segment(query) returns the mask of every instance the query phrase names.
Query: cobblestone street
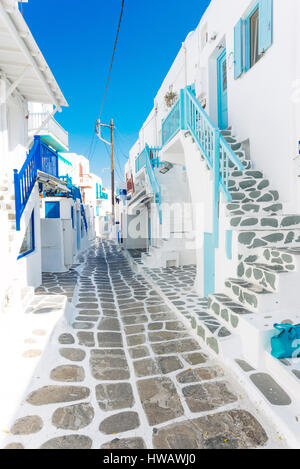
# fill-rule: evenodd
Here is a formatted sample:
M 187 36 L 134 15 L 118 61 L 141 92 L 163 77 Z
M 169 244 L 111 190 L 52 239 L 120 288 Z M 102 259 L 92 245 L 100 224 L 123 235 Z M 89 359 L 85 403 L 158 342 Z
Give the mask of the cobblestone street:
M 215 360 L 208 349 L 203 349 L 198 340 L 142 275 L 134 272 L 121 252 L 113 243 L 97 241 L 82 260 L 82 264 L 65 274 L 46 274 L 27 313 L 42 318 L 52 314 L 53 304 L 66 295 L 69 301 L 68 324 L 65 319 L 58 322 L 42 355 L 38 360 L 32 379 L 10 429 L 4 446 L 9 449 L 100 449 L 152 449 L 191 449 L 281 447 L 277 434 L 265 419 L 256 410 L 240 387 Z M 35 360 L 38 351 L 31 352 Z M 185 279 L 190 282 L 188 271 Z

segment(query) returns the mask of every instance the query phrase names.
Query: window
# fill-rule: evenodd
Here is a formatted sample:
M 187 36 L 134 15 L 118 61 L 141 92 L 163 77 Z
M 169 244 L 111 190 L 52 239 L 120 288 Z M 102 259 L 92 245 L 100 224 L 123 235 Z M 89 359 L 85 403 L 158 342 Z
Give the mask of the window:
M 234 29 L 234 52 L 235 70 L 234 74 L 236 80 L 237 79 L 246 71 L 246 72 L 256 64 L 262 57 L 265 52 L 269 49 L 273 42 L 273 0 L 260 0 L 252 4 L 252 8 L 246 17 L 240 19 Z
M 35 249 L 34 227 L 34 211 L 33 211 L 26 231 L 21 248 L 19 254 L 18 259 L 19 259 L 28 255 L 34 251 Z
M 60 202 L 58 201 L 54 201 L 52 202 L 45 202 L 45 218 L 57 219 L 60 218 Z

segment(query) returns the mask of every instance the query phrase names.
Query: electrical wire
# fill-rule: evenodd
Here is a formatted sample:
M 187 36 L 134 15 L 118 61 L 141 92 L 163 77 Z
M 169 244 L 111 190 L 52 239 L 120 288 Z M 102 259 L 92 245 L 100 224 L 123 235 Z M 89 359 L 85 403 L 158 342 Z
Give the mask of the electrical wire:
M 120 29 L 123 13 L 125 0 L 122 0 L 121 10 L 120 15 L 117 32 L 114 45 L 112 57 L 111 61 L 105 90 L 102 102 L 100 113 L 100 120 L 101 118 L 105 101 L 108 89 L 110 78 L 114 60 L 117 45 Z
M 121 10 L 118 25 L 116 36 L 114 44 L 113 52 L 111 61 L 107 80 L 104 95 L 102 101 L 100 113 L 100 120 L 102 115 L 102 114 L 106 97 L 109 85 L 114 59 L 118 40 L 120 29 L 122 19 L 123 15 L 124 7 L 125 0 L 122 0 Z M 94 129 L 89 149 L 88 158 L 91 161 L 95 153 L 95 146 L 93 151 L 92 149 L 95 138 L 95 131 Z

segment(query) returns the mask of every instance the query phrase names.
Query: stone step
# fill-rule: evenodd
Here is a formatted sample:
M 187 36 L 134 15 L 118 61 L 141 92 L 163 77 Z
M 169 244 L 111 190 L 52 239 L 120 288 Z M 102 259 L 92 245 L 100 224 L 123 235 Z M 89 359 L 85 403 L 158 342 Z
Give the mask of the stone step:
M 276 231 L 279 229 L 283 230 L 300 229 L 300 215 L 274 215 L 270 217 L 265 216 L 261 217 L 257 216 L 250 216 L 244 215 L 242 216 L 235 216 L 227 219 L 228 228 L 233 228 L 240 231 L 246 231 L 250 229 L 259 230 L 269 230 Z
M 208 298 L 208 309 L 209 313 L 216 316 L 224 321 L 228 323 L 228 327 L 235 329 L 238 327 L 240 317 L 246 315 L 251 315 L 256 314 L 248 309 L 233 301 L 232 298 L 224 294 L 210 294 Z
M 244 159 L 242 162 L 242 163 L 244 167 L 244 171 L 251 170 L 252 168 L 252 164 L 250 160 Z M 229 170 L 230 171 L 238 171 L 239 169 L 235 164 L 230 161 L 229 162 L 229 166 L 228 164 Z
M 239 279 L 231 278 L 225 281 L 225 293 L 238 303 L 242 305 L 246 308 L 253 312 L 262 313 L 269 311 L 273 311 L 276 306 L 278 302 L 277 294 L 272 294 L 264 288 L 253 284 L 249 282 Z
M 241 191 L 246 192 L 258 191 L 262 191 L 268 188 L 269 188 L 270 184 L 268 180 L 267 179 L 249 178 L 243 178 L 229 179 L 228 184 L 228 188 L 231 193 L 233 192 L 237 192 Z
M 244 358 L 255 367 L 261 367 L 265 366 L 264 359 L 265 350 L 269 350 L 271 337 L 274 336 L 274 323 L 289 322 L 296 324 L 300 322 L 300 311 L 295 313 L 288 313 L 280 311 L 269 313 L 261 314 L 253 312 L 237 303 L 233 301 L 231 297 L 222 294 L 209 295 L 209 303 L 208 312 L 219 321 L 223 321 L 227 328 L 234 334 L 240 338 Z
M 253 263 L 241 262 L 237 269 L 237 277 L 253 284 L 264 288 L 270 292 L 274 292 L 278 291 L 279 287 L 280 278 L 283 274 L 287 275 L 291 271 L 286 269 L 283 265 L 269 265 L 265 264 Z
M 299 396 L 300 390 L 300 358 L 294 357 L 296 358 L 277 359 L 272 356 L 269 350 L 264 351 L 265 358 L 265 362 L 267 370 L 275 377 L 277 382 L 286 388 L 288 388 L 290 392 L 296 396 Z
M 298 248 L 268 248 L 261 251 L 258 255 L 254 257 L 249 261 L 262 263 L 271 266 L 276 266 L 278 265 L 282 267 L 287 271 L 293 272 L 294 271 L 300 271 L 300 247 Z
M 268 202 L 252 203 L 244 203 L 233 203 L 227 204 L 226 208 L 226 212 L 227 216 L 234 216 L 254 214 L 258 216 L 272 216 L 276 214 L 281 214 L 283 209 L 283 205 L 277 202 L 273 203 Z
M 234 138 L 235 142 L 233 143 L 229 143 L 230 146 L 233 151 L 236 152 L 242 149 L 242 143 L 239 142 L 235 139 Z
M 264 287 L 242 279 L 234 278 L 229 279 L 225 282 L 226 294 L 233 298 L 233 300 L 241 304 L 248 309 L 254 312 L 262 314 L 269 314 L 284 310 L 287 314 L 291 313 L 294 314 L 300 311 L 300 300 L 299 289 L 300 277 L 299 272 L 292 272 L 281 276 L 276 292 L 272 292 Z
M 250 178 L 251 179 L 263 179 L 264 177 L 263 173 L 259 171 L 251 170 L 242 171 L 238 170 L 235 170 L 230 172 L 230 178 L 232 178 L 236 180 L 246 179 Z
M 266 202 L 273 203 L 279 201 L 279 195 L 277 191 L 271 191 L 273 190 L 268 191 L 254 190 L 252 191 L 241 190 L 237 191 L 230 191 L 233 203 L 255 203 Z
M 220 131 L 223 136 L 227 136 L 232 134 L 232 127 L 227 127 L 229 128 Z
M 210 314 L 208 310 L 200 310 L 196 312 L 194 311 L 189 312 L 191 326 L 197 336 L 217 355 L 227 357 L 232 355 L 232 352 L 240 347 L 240 340 L 237 334 L 230 330 L 229 326 L 214 315 Z
M 233 250 L 235 249 L 242 256 L 247 257 L 251 255 L 253 250 L 257 256 L 257 251 L 262 249 L 261 248 L 300 248 L 300 230 L 279 229 L 275 231 L 268 230 L 246 231 L 238 232 L 240 231 L 233 231 Z
M 231 135 L 223 135 L 225 140 L 226 140 L 227 143 L 232 144 L 238 143 L 237 139 Z

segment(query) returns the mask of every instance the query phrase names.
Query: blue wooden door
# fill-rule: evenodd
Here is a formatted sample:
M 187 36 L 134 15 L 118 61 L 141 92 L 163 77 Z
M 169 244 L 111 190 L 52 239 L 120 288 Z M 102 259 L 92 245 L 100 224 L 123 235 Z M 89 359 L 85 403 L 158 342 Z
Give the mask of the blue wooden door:
M 217 65 L 218 87 L 218 125 L 221 130 L 228 128 L 228 100 L 227 87 L 228 89 L 227 82 L 227 65 L 226 48 L 220 55 L 217 60 Z

